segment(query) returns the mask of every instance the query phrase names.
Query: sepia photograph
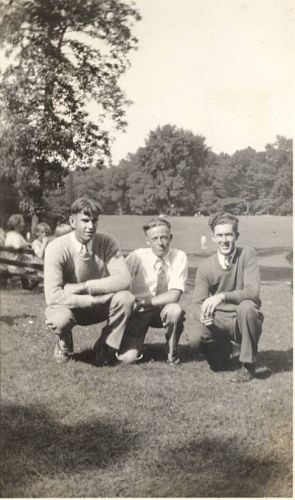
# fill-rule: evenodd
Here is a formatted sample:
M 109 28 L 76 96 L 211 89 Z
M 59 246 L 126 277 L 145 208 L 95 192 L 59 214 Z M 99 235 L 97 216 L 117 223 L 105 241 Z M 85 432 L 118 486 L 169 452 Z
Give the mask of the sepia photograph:
M 0 305 L 1 411 L 0 498 L 293 498 L 293 147 L 295 104 L 295 3 L 291 0 L 0 0 Z

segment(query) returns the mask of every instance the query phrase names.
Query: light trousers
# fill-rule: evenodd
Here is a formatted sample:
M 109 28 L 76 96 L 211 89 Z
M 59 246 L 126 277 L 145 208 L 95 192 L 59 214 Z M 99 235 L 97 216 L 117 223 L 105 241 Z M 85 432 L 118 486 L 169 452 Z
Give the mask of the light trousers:
M 47 307 L 45 311 L 46 320 L 50 325 L 50 329 L 61 338 L 68 335 L 72 330 L 75 325 L 88 325 L 108 321 L 102 332 L 102 336 L 106 339 L 106 343 L 117 351 L 120 347 L 126 324 L 132 310 L 135 298 L 129 291 L 119 291 L 112 296 L 109 301 L 103 304 L 98 304 L 94 306 L 86 308 L 80 308 L 70 309 L 65 306 L 56 305 Z

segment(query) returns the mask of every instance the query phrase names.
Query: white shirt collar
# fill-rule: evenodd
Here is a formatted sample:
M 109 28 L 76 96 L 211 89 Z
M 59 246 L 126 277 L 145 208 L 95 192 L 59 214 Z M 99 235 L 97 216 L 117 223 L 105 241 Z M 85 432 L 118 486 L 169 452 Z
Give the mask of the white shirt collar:
M 71 234 L 72 239 L 74 246 L 78 253 L 80 253 L 81 250 L 84 245 L 80 242 L 77 239 L 75 235 L 75 234 L 74 230 Z M 90 240 L 86 245 L 89 252 L 90 253 L 92 253 L 93 244 L 93 240 Z
M 225 256 L 218 251 L 217 253 L 219 262 L 221 266 L 223 269 L 227 269 L 231 268 L 234 257 L 236 253 L 236 248 L 233 253 L 228 256 Z
M 156 270 L 157 264 L 158 262 L 163 260 L 168 267 L 172 266 L 171 265 L 170 258 L 171 253 L 171 249 L 170 248 L 168 252 L 163 258 L 155 255 L 151 249 L 152 263 L 153 266 Z

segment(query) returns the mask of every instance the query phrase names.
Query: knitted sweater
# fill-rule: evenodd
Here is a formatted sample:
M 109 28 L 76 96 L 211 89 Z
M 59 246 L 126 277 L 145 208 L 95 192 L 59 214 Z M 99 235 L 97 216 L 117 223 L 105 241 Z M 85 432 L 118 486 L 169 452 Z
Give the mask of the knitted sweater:
M 260 274 L 257 256 L 255 250 L 249 247 L 237 247 L 236 252 L 230 269 L 222 269 L 216 253 L 201 263 L 198 269 L 195 285 L 194 302 L 200 305 L 208 296 L 220 293 L 224 293 L 226 300 L 217 306 L 216 310 L 233 311 L 237 309 L 238 304 L 244 300 L 253 300 L 260 308 L 261 302 L 259 297 L 260 287 Z
M 114 238 L 109 235 L 100 233 L 96 233 L 92 241 L 92 254 L 88 257 L 81 257 L 74 241 L 74 233 L 69 233 L 54 240 L 46 247 L 44 263 L 44 288 L 46 301 L 48 305 L 64 305 L 69 308 L 84 308 L 93 305 L 93 296 L 116 292 L 121 290 L 128 289 L 130 282 L 130 275 L 124 259 L 121 254 L 118 244 Z M 85 283 L 85 291 L 80 294 L 70 293 L 68 290 L 64 289 L 65 285 L 73 283 Z

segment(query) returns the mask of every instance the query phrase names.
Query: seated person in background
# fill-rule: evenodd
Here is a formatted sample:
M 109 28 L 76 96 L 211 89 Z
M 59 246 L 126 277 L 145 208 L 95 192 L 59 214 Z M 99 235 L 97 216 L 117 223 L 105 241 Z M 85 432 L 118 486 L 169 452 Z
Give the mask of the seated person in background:
M 131 292 L 135 295 L 136 299 L 134 310 L 127 323 L 118 359 L 127 363 L 135 362 L 142 357 L 142 349 L 147 331 L 149 327 L 164 328 L 167 345 L 168 357 L 167 361 L 171 364 L 176 364 L 180 362 L 177 350 L 179 339 L 183 329 L 184 313 L 179 303 L 180 298 L 185 288 L 188 269 L 186 254 L 182 250 L 170 249 L 170 243 L 172 239 L 171 226 L 169 222 L 162 218 L 152 220 L 143 227 L 148 248 L 141 248 L 130 253 L 126 260 L 132 277 Z
M 7 225 L 8 232 L 7 230 L 5 241 L 5 247 L 10 247 L 18 250 L 24 248 L 31 248 L 31 244 L 26 240 L 22 234 L 25 226 L 24 219 L 21 214 L 14 214 L 10 216 Z M 15 253 L 7 257 L 16 261 L 22 262 L 26 262 L 31 263 L 33 258 L 29 255 Z M 22 287 L 24 289 L 32 289 L 36 287 L 38 283 L 37 281 L 32 281 L 25 276 L 20 276 Z M 11 265 L 7 265 L 8 272 L 11 274 L 15 274 L 19 275 L 27 273 L 25 267 L 19 267 Z
M 100 339 L 95 345 L 96 355 L 96 364 L 101 365 L 111 363 L 120 347 L 126 323 L 134 304 L 134 298 L 128 290 L 130 283 L 130 276 L 128 268 L 115 239 L 109 235 L 96 232 L 97 225 L 100 209 L 96 201 L 82 197 L 76 200 L 71 206 L 70 224 L 73 231 L 57 238 L 48 245 L 45 252 L 44 275 L 44 286 L 47 308 L 45 312 L 47 325 L 56 335 L 56 345 L 53 358 L 58 362 L 64 362 L 68 360 L 73 351 L 72 329 L 76 324 L 85 325 L 107 322 L 103 329 Z
M 36 232 L 37 238 L 33 241 L 32 246 L 33 249 L 35 254 L 38 258 L 43 260 L 45 251 L 47 245 L 51 240 L 50 236 L 52 232 L 50 226 L 45 222 L 39 222 L 36 228 Z
M 31 247 L 30 243 L 26 240 L 22 234 L 25 226 L 24 219 L 21 214 L 14 214 L 10 216 L 10 217 L 7 223 L 7 228 L 8 230 L 6 234 L 5 245 L 7 247 L 11 247 L 17 249 L 28 247 Z
M 191 332 L 191 345 L 200 347 L 210 366 L 215 371 L 225 369 L 228 363 L 232 349 L 231 341 L 240 344 L 240 359 L 242 366 L 230 381 L 237 382 L 247 382 L 255 376 L 255 360 L 258 348 L 258 343 L 262 328 L 263 316 L 260 310 L 261 302 L 259 297 L 260 287 L 260 276 L 257 256 L 253 248 L 235 246 L 239 235 L 238 228 L 238 219 L 230 213 L 217 213 L 210 217 L 209 222 L 212 232 L 212 238 L 217 247 L 217 252 L 208 258 L 200 264 L 196 277 L 194 301 L 194 311 L 196 322 L 195 330 Z
M 54 234 L 55 237 L 59 237 L 72 231 L 72 229 L 70 225 L 65 223 L 60 223 L 56 226 Z

